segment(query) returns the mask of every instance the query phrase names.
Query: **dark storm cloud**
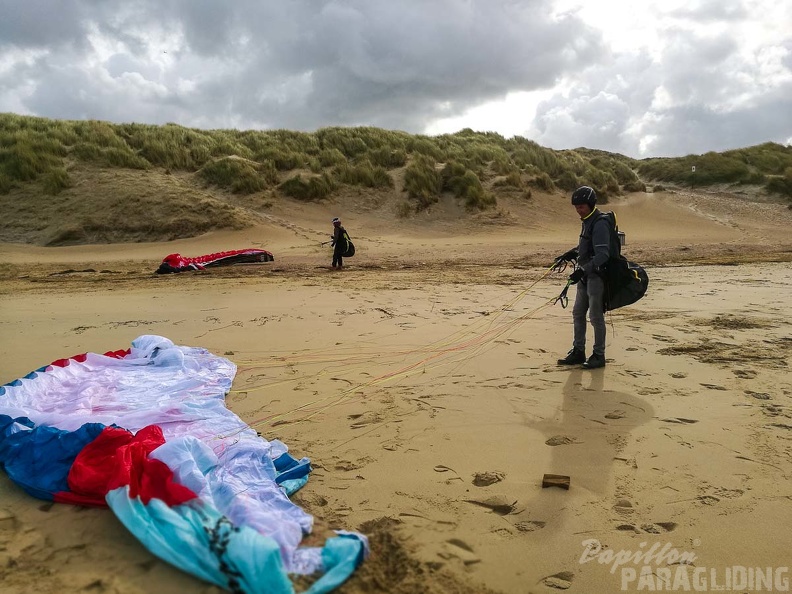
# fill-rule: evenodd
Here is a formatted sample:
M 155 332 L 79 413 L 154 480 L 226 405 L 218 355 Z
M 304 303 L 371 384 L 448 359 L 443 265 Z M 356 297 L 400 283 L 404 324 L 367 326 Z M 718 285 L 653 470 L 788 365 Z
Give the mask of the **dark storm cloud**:
M 554 16 L 554 0 L 401 0 L 312 0 L 219 2 L 215 0 L 25 0 L 0 0 L 0 110 L 67 119 L 100 119 L 118 122 L 174 123 L 203 128 L 281 128 L 308 130 L 335 125 L 368 125 L 419 133 L 438 120 L 450 118 L 516 91 L 555 90 L 538 108 L 534 121 L 514 121 L 513 130 L 552 148 L 594 147 L 635 156 L 688 153 L 791 138 L 792 34 L 784 43 L 746 48 L 740 25 L 758 16 L 745 8 L 756 3 L 695 0 L 668 14 L 658 3 L 635 7 L 655 11 L 657 46 L 629 53 L 613 53 L 601 33 L 573 14 Z M 774 15 L 790 14 L 779 6 Z
M 4 47 L 13 46 L 21 48 L 33 48 L 51 45 L 58 46 L 65 44 L 80 44 L 85 36 L 84 22 L 90 3 L 65 0 L 59 3 L 57 9 L 53 9 L 53 2 L 49 0 L 0 0 L 0 52 Z
M 25 78 L 17 81 L 20 100 L 34 114 L 56 117 L 91 117 L 130 121 L 154 114 L 156 124 L 165 121 L 219 126 L 236 121 L 252 126 L 310 129 L 331 125 L 373 125 L 419 132 L 434 118 L 460 114 L 467 108 L 503 96 L 511 90 L 545 88 L 566 72 L 584 68 L 602 54 L 601 37 L 574 17 L 552 18 L 550 1 L 484 1 L 395 2 L 382 0 L 261 2 L 252 0 L 229 3 L 188 0 L 177 2 L 69 2 L 48 11 L 45 34 L 33 27 L 46 11 L 43 2 L 21 4 L 4 27 L 0 47 L 50 51 L 25 70 Z M 113 52 L 96 63 L 103 52 Z

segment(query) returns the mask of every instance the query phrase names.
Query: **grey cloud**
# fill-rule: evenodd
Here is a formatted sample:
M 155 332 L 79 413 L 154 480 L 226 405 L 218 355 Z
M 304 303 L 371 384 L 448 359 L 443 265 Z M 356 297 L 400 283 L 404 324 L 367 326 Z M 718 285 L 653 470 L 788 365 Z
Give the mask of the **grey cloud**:
M 737 21 L 744 18 L 747 14 L 747 10 L 743 4 L 725 2 L 722 0 L 697 0 L 687 4 L 670 12 L 671 15 L 679 18 L 701 22 L 708 22 Z
M 532 128 L 525 133 L 540 143 L 554 148 L 595 147 L 636 157 L 649 156 L 668 156 L 734 148 L 768 141 L 787 142 L 792 134 L 792 83 L 779 81 L 758 80 L 739 54 L 735 41 L 727 35 L 704 38 L 689 30 L 672 29 L 668 45 L 656 60 L 646 55 L 620 56 L 614 62 L 602 62 L 586 71 L 579 79 L 579 92 L 555 95 L 540 105 Z
M 789 98 L 792 93 L 792 82 L 784 87 L 749 106 L 727 112 L 717 112 L 700 105 L 687 106 L 667 110 L 651 130 L 658 138 L 651 153 L 658 156 L 692 154 L 740 148 L 770 141 L 783 144 L 789 142 L 792 135 L 792 115 Z
M 164 109 L 173 104 L 186 104 L 184 125 L 199 121 L 263 122 L 266 126 L 308 129 L 330 125 L 376 125 L 419 132 L 436 117 L 454 115 L 488 100 L 502 97 L 512 90 L 528 90 L 550 86 L 559 76 L 592 63 L 603 53 L 601 36 L 574 17 L 552 19 L 550 0 L 532 0 L 523 2 L 472 0 L 464 3 L 448 0 L 430 3 L 411 1 L 396 3 L 386 0 L 262 2 L 250 0 L 231 3 L 187 0 L 175 2 L 140 1 L 131 6 L 118 2 L 106 2 L 87 10 L 84 1 L 65 5 L 67 35 L 54 41 L 43 35 L 18 36 L 10 41 L 19 47 L 63 45 L 59 56 L 50 55 L 49 64 L 62 61 L 65 53 L 84 76 L 59 77 L 65 101 L 54 101 L 50 69 L 28 73 L 27 82 L 35 90 L 23 98 L 32 112 L 59 118 L 67 109 L 96 117 L 118 108 L 100 104 L 114 91 L 94 92 L 97 77 L 117 78 L 127 72 L 140 74 L 145 81 L 166 85 Z M 85 72 L 86 56 L 97 48 L 66 45 L 94 27 L 126 50 L 106 59 L 107 72 Z M 153 53 L 151 43 L 170 42 L 173 61 L 166 71 L 143 63 Z M 128 120 L 141 118 L 137 105 L 146 105 L 147 85 L 143 84 L 139 98 L 126 103 Z M 21 14 L 19 19 L 35 21 L 36 15 Z
M 658 69 L 663 86 L 671 95 L 675 102 L 692 102 L 707 103 L 719 100 L 724 96 L 732 93 L 730 78 L 734 73 L 734 67 L 729 67 L 729 60 L 736 52 L 738 48 L 736 41 L 725 34 L 712 38 L 705 38 L 692 33 L 678 30 L 671 32 L 673 36 L 658 65 Z
M 52 44 L 58 46 L 62 44 L 82 44 L 87 31 L 84 26 L 85 10 L 85 2 L 65 0 L 55 9 L 50 0 L 0 0 L 0 48 L 11 46 L 22 48 L 42 47 Z
M 528 136 L 539 138 L 538 142 L 560 149 L 582 147 L 605 147 L 614 152 L 633 153 L 635 148 L 622 138 L 628 125 L 631 114 L 630 107 L 619 96 L 600 91 L 593 95 L 581 94 L 574 97 L 565 98 L 559 95 L 552 100 L 544 102 L 539 108 L 534 123 L 535 128 Z
M 736 23 L 744 4 L 703 1 L 690 4 L 660 24 L 665 46 L 659 56 L 646 53 L 611 54 L 601 34 L 573 15 L 552 18 L 553 0 L 434 0 L 331 0 L 239 0 L 225 4 L 208 0 L 65 0 L 61 2 L 0 0 L 4 18 L 0 24 L 0 111 L 20 110 L 47 117 L 104 119 L 119 122 L 177 123 L 194 127 L 281 128 L 308 130 L 335 125 L 368 125 L 422 133 L 432 121 L 455 116 L 514 91 L 544 90 L 566 85 L 538 108 L 536 119 L 523 134 L 552 148 L 597 147 L 638 157 L 647 145 L 654 155 L 729 147 L 741 139 L 746 143 L 791 138 L 789 88 L 781 89 L 777 81 L 756 80 L 755 65 L 745 60 L 731 26 L 707 36 L 695 23 Z M 792 71 L 792 38 L 782 63 Z

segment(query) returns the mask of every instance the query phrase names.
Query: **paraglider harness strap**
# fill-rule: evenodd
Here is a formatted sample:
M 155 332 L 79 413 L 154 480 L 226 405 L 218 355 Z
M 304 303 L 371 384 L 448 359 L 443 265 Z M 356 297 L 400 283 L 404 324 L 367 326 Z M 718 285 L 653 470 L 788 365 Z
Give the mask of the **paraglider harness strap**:
M 568 260 L 560 257 L 556 259 L 551 267 L 551 271 L 559 273 L 563 273 L 566 269 L 568 265 L 573 264 L 574 260 Z
M 569 300 L 567 295 L 569 287 L 572 285 L 571 281 L 567 281 L 567 284 L 558 296 L 553 302 L 553 306 L 557 303 L 561 304 L 562 308 L 567 308 Z

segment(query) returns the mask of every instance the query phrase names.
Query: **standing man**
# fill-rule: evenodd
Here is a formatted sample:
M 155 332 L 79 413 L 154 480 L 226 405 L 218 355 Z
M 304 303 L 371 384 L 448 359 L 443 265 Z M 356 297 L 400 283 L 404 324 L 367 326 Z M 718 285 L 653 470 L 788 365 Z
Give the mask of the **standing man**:
M 576 268 L 568 279 L 571 284 L 578 284 L 573 311 L 573 325 L 574 329 L 573 346 L 565 358 L 557 360 L 559 365 L 573 365 L 582 364 L 583 369 L 597 369 L 605 366 L 606 325 L 604 311 L 605 282 L 603 278 L 604 267 L 612 256 L 618 256 L 619 246 L 612 246 L 611 221 L 596 208 L 596 193 L 590 186 L 582 186 L 573 192 L 571 202 L 582 222 L 582 227 L 578 247 L 569 251 L 556 259 L 556 264 L 577 260 Z M 587 359 L 585 354 L 587 322 L 586 316 L 587 312 L 594 331 L 593 354 Z
M 333 248 L 333 254 L 332 267 L 335 268 L 341 269 L 343 265 L 343 257 L 347 251 L 349 238 L 345 229 L 341 224 L 340 218 L 335 217 L 332 221 L 334 227 L 331 244 Z

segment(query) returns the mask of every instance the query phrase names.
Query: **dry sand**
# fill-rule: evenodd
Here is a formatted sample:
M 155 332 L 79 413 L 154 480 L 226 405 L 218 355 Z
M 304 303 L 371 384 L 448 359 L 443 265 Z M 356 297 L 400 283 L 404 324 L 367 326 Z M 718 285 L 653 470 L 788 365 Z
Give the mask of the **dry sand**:
M 576 242 L 579 224 L 567 203 L 513 204 L 464 224 L 452 220 L 400 221 L 379 211 L 346 216 L 332 205 L 275 207 L 259 228 L 169 243 L 48 249 L 1 244 L 0 382 L 10 381 L 52 360 L 77 353 L 125 348 L 138 335 L 151 333 L 227 356 L 240 367 L 227 405 L 266 437 L 284 440 L 296 456 L 310 456 L 315 473 L 294 499 L 316 516 L 316 530 L 307 542 L 319 542 L 334 528 L 361 530 L 370 536 L 374 553 L 340 592 L 619 592 L 623 573 L 595 560 L 581 564 L 587 539 L 613 553 L 667 546 L 695 557 L 692 566 L 649 561 L 653 574 L 708 568 L 721 583 L 730 566 L 788 568 L 792 543 L 792 378 L 790 374 L 791 211 L 782 206 L 711 195 L 677 194 L 622 198 L 611 205 L 628 237 L 625 255 L 647 265 L 651 288 L 642 302 L 608 315 L 608 367 L 593 372 L 557 368 L 555 361 L 571 344 L 571 310 L 547 305 L 563 286 L 563 277 L 545 275 L 547 262 Z M 36 501 L 0 474 L 0 589 L 4 593 L 171 593 L 219 591 L 154 558 L 106 511 Z M 263 247 L 274 252 L 277 262 L 166 276 L 152 274 L 163 256 L 178 251 L 187 256 L 243 247 Z M 330 233 L 329 217 L 340 213 L 359 250 L 344 272 L 329 271 L 330 249 L 317 246 Z M 571 476 L 570 490 L 540 487 L 545 473 Z M 639 572 L 645 562 L 624 565 Z

